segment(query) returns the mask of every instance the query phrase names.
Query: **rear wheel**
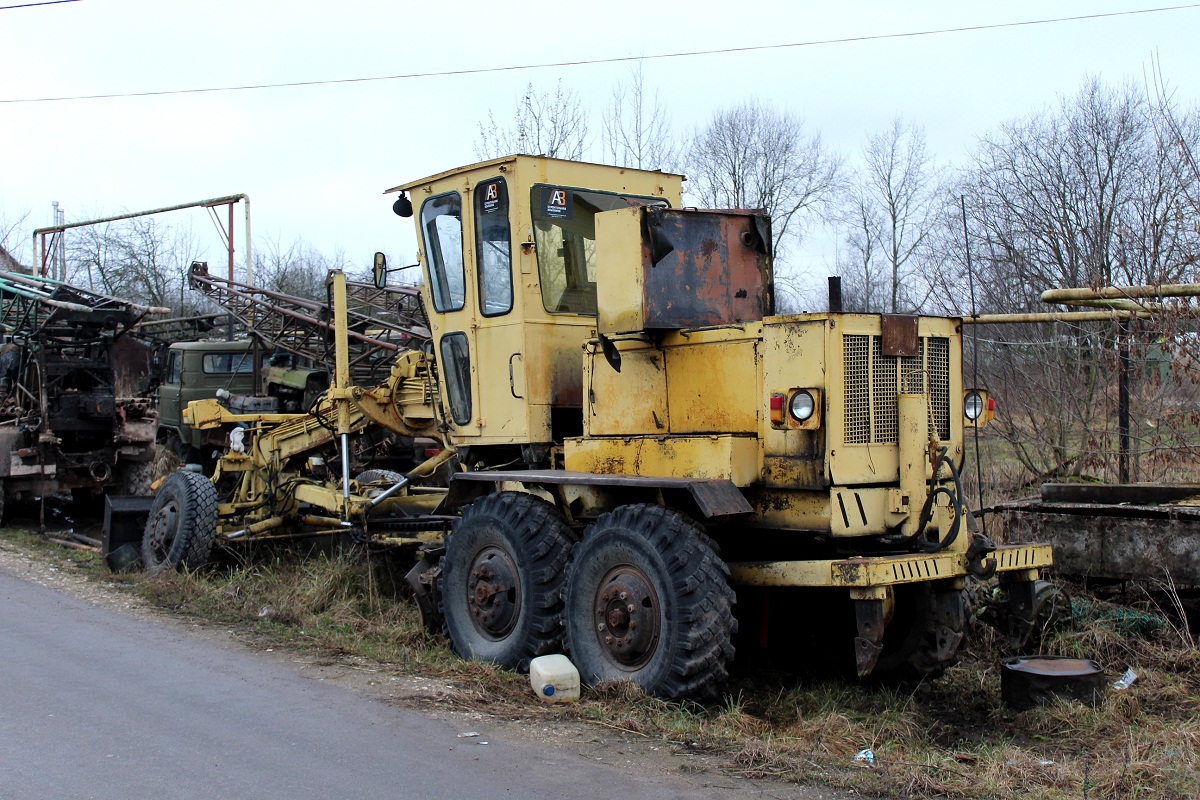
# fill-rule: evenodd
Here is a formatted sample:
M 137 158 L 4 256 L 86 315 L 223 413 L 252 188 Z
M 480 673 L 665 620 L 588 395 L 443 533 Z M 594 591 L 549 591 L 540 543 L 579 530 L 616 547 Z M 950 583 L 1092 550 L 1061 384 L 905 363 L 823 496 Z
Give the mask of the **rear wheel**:
M 509 669 L 527 670 L 531 658 L 559 651 L 562 639 L 561 594 L 564 570 L 573 539 L 561 515 L 552 505 L 533 495 L 517 492 L 502 492 L 485 497 L 466 508 L 446 543 L 446 553 L 442 561 L 441 593 L 445 627 L 455 651 L 462 657 L 490 661 Z
M 737 627 L 731 611 L 736 598 L 728 582 L 728 569 L 703 531 L 683 514 L 655 505 L 630 505 L 598 517 L 575 550 L 565 588 L 565 623 L 567 648 L 586 683 L 614 680 L 633 681 L 649 694 L 671 699 L 712 695 L 728 675 L 728 665 L 734 654 L 731 638 Z
M 166 478 L 155 497 L 143 536 L 142 559 L 148 573 L 157 574 L 167 569 L 195 569 L 209 560 L 216 533 L 218 497 L 214 485 L 201 474 L 178 470 Z

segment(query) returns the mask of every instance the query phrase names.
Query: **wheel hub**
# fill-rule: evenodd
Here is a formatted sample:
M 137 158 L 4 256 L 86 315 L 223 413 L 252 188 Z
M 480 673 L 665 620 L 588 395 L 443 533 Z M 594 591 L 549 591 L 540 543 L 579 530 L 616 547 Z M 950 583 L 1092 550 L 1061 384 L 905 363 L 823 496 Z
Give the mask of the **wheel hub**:
M 597 637 L 610 659 L 620 668 L 632 670 L 643 666 L 654 654 L 659 638 L 659 599 L 651 582 L 644 572 L 632 565 L 621 565 L 609 571 L 599 584 L 594 603 Z
M 166 502 L 156 513 L 151 522 L 149 531 L 151 548 L 156 558 L 161 560 L 166 558 L 175 539 L 178 517 L 178 508 L 174 502 Z
M 467 602 L 473 624 L 480 633 L 494 640 L 502 639 L 513 631 L 520 616 L 519 573 L 511 555 L 496 546 L 488 546 L 479 551 L 470 565 L 467 587 Z

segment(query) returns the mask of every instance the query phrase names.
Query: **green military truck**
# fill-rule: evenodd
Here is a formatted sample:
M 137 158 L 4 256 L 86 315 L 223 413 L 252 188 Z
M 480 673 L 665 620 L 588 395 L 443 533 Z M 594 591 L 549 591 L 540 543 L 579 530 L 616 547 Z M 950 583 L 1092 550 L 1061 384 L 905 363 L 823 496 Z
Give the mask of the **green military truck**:
M 227 432 L 194 430 L 184 422 L 182 412 L 190 401 L 223 396 L 246 398 L 242 402 L 255 402 L 264 407 L 258 410 L 291 413 L 302 413 L 329 385 L 325 370 L 293 366 L 293 356 L 268 353 L 259 348 L 262 398 L 256 396 L 253 340 L 243 339 L 230 341 L 199 341 L 173 343 L 167 351 L 158 390 L 158 420 L 159 442 L 174 451 L 181 460 L 197 463 L 206 463 L 212 452 L 227 447 Z

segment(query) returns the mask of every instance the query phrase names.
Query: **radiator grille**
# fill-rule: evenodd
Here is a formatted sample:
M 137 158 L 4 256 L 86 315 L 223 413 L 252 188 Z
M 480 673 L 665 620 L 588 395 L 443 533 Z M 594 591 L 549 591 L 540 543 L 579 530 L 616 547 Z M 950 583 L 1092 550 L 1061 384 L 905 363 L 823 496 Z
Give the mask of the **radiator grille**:
M 882 352 L 882 338 L 878 336 L 848 334 L 843 337 L 845 385 L 845 441 L 849 444 L 895 444 L 898 440 L 897 396 L 901 389 L 901 381 L 906 381 L 909 391 L 926 391 L 925 383 L 928 378 L 928 394 L 932 408 L 931 423 L 940 439 L 945 440 L 950 437 L 949 358 L 949 340 L 944 337 L 921 337 L 918 355 L 905 357 L 886 356 Z

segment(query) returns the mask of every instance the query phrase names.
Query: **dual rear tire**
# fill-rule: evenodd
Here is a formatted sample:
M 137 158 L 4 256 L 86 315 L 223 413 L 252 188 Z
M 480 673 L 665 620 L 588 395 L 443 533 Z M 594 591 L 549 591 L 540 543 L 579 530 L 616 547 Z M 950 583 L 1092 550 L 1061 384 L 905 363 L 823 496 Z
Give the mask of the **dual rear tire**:
M 485 497 L 466 509 L 446 544 L 441 589 L 445 627 L 455 651 L 465 657 L 491 661 L 507 668 L 526 670 L 532 657 L 567 650 L 587 684 L 619 679 L 636 683 L 649 694 L 669 698 L 710 696 L 727 677 L 736 622 L 731 614 L 735 596 L 728 583 L 728 571 L 711 541 L 696 524 L 678 512 L 655 505 L 627 505 L 597 518 L 578 543 L 555 507 L 535 496 L 517 492 L 503 492 Z

